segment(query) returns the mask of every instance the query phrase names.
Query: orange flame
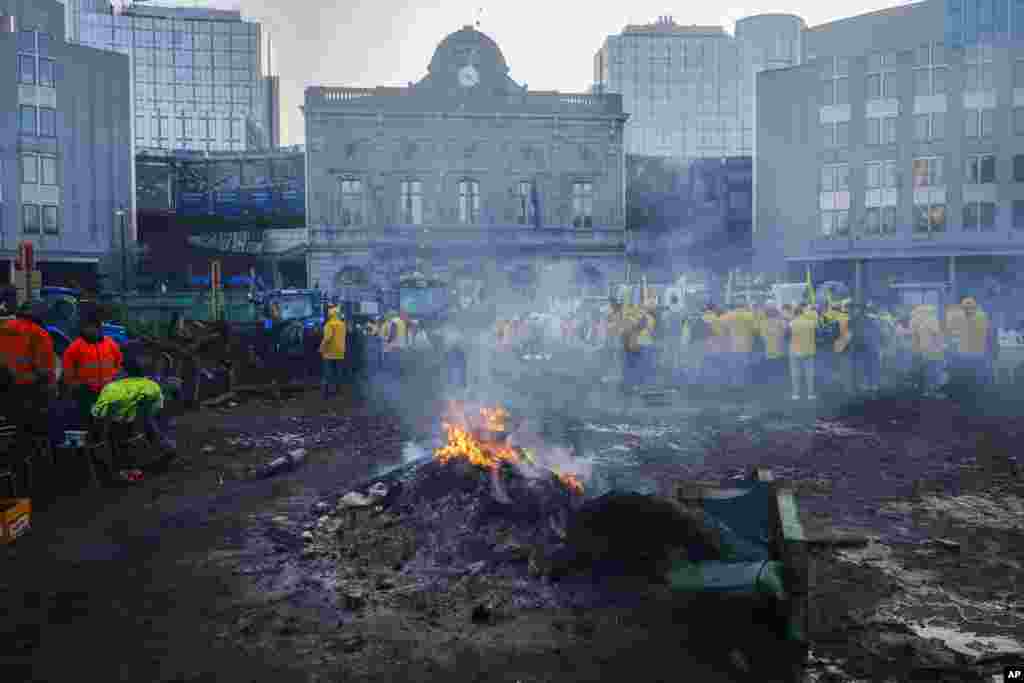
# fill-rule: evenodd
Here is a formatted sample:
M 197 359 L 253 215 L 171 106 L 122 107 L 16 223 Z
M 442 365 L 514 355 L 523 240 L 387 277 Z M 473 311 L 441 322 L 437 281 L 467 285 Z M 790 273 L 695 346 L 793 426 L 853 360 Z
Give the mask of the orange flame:
M 575 474 L 561 472 L 539 464 L 533 457 L 524 457 L 521 451 L 502 442 L 483 439 L 474 434 L 474 430 L 479 429 L 491 432 L 505 432 L 509 412 L 501 407 L 487 408 L 482 406 L 477 413 L 467 412 L 463 404 L 453 401 L 449 405 L 442 423 L 447 439 L 446 445 L 434 450 L 434 456 L 442 465 L 461 457 L 476 466 L 493 471 L 498 469 L 503 462 L 520 465 L 527 461 L 529 465 L 549 470 L 565 487 L 580 495 L 584 489 L 582 482 Z M 471 421 L 468 416 L 479 417 Z
M 582 494 L 584 490 L 584 487 L 582 483 L 576 475 L 569 473 L 555 473 L 558 479 L 568 488 L 576 494 Z
M 434 456 L 443 464 L 460 457 L 477 466 L 489 469 L 497 469 L 503 461 L 515 463 L 519 462 L 519 456 L 513 448 L 500 443 L 478 439 L 467 429 L 458 425 L 447 423 L 443 423 L 447 436 L 447 445 L 435 450 Z
M 484 407 L 480 407 L 480 414 L 484 420 L 485 425 L 487 430 L 495 432 L 502 432 L 506 431 L 506 421 L 509 416 L 509 412 L 500 406 L 492 409 Z

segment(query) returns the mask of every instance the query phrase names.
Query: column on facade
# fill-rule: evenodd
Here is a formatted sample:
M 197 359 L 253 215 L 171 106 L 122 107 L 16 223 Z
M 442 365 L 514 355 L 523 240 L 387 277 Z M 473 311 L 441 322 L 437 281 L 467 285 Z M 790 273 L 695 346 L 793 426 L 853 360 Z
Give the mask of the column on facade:
M 855 259 L 855 284 L 854 301 L 859 305 L 864 303 L 863 282 L 863 273 L 864 259 Z
M 948 277 L 950 285 L 950 294 L 953 301 L 958 301 L 957 271 L 956 266 L 956 256 L 950 256 L 948 259 L 948 271 L 949 275 Z

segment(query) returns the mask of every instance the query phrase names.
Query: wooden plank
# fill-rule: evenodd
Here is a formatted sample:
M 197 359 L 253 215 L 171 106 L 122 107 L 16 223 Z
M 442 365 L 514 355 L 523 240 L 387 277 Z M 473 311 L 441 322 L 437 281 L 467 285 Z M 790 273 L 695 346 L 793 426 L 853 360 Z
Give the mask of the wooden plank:
M 776 494 L 782 534 L 785 541 L 793 541 L 806 542 L 807 538 L 800 517 L 796 501 L 792 491 L 788 489 L 779 489 Z
M 810 589 L 816 580 L 814 562 L 800 516 L 799 509 L 792 490 L 775 484 L 773 486 L 775 503 L 772 510 L 775 544 L 775 552 L 782 561 L 786 569 L 786 589 L 790 596 L 789 605 L 789 620 L 794 637 L 805 641 L 814 628 L 814 622 L 810 597 Z

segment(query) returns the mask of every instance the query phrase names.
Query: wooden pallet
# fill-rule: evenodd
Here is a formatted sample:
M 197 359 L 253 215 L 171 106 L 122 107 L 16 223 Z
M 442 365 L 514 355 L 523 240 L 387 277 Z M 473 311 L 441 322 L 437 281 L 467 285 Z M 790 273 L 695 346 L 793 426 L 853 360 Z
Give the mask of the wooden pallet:
M 776 481 L 771 469 L 763 467 L 753 467 L 748 480 L 770 483 L 773 493 L 771 497 L 773 504 L 770 512 L 772 544 L 770 550 L 772 558 L 781 561 L 786 570 L 786 590 L 789 596 L 789 619 L 799 639 L 804 640 L 815 630 L 810 603 L 810 590 L 815 581 L 815 566 L 811 545 L 802 525 L 797 504 L 792 490 Z M 740 487 L 726 488 L 713 481 L 685 481 L 676 483 L 674 490 L 674 498 L 685 506 L 703 507 L 703 501 L 713 499 L 722 500 L 744 495 L 748 489 Z

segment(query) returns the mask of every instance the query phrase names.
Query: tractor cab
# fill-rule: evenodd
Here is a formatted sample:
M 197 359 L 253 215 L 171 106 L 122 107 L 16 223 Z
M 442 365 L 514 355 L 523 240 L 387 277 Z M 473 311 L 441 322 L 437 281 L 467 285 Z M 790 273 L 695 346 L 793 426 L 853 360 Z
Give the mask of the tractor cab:
M 259 309 L 259 316 L 263 321 L 264 330 L 269 334 L 272 344 L 280 354 L 290 357 L 302 357 L 305 352 L 306 337 L 319 335 L 324 320 L 322 292 L 315 289 L 280 289 L 262 293 L 253 298 L 253 302 Z

